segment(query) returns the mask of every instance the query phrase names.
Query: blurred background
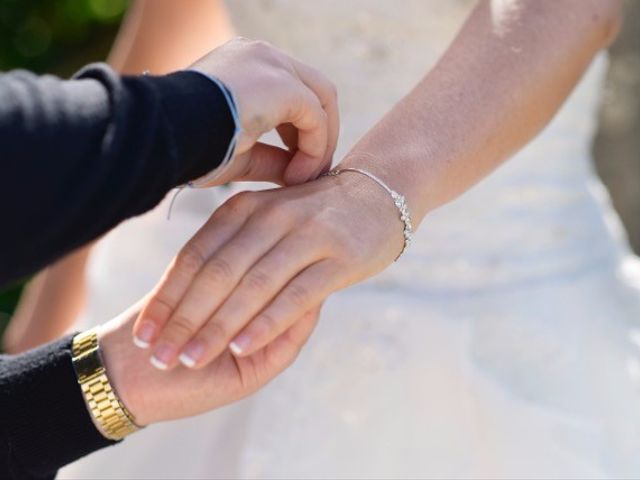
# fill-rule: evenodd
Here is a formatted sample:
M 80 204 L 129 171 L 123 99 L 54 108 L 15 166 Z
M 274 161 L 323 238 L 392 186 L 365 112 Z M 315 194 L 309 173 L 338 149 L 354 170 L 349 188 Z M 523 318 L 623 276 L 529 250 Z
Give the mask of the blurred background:
M 86 63 L 103 60 L 106 56 L 128 3 L 127 0 L 0 0 L 0 72 L 20 67 L 40 73 L 46 72 L 66 77 Z M 625 25 L 610 52 L 610 64 L 605 95 L 600 114 L 600 127 L 593 146 L 598 172 L 609 189 L 614 205 L 620 214 L 629 234 L 630 243 L 636 252 L 640 252 L 640 1 L 626 1 Z M 22 287 L 22 282 L 0 293 L 0 338 L 18 300 Z

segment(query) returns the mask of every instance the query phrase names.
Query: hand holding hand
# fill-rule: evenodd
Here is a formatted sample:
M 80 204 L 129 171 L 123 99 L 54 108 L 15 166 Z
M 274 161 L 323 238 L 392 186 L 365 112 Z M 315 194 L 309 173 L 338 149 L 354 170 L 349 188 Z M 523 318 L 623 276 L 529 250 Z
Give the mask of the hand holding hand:
M 239 359 L 226 352 L 202 370 L 177 369 L 171 372 L 160 372 L 147 362 L 144 352 L 134 347 L 131 341 L 131 328 L 139 310 L 139 306 L 135 306 L 101 327 L 99 339 L 106 370 L 114 389 L 127 408 L 134 416 L 138 425 L 143 425 L 195 415 L 221 406 L 251 394 L 267 383 L 291 364 L 308 338 L 317 321 L 318 309 L 313 310 L 304 315 L 303 319 L 266 348 L 246 358 Z
M 317 307 L 332 292 L 374 275 L 392 262 L 403 248 L 403 226 L 393 202 L 387 193 L 371 180 L 359 174 L 346 173 L 337 177 L 328 177 L 296 187 L 238 194 L 219 208 L 176 257 L 144 308 L 133 329 L 139 346 L 152 346 L 152 362 L 160 368 L 170 369 L 177 365 L 179 359 L 189 367 L 202 367 L 225 352 L 229 344 L 238 358 L 251 355 L 271 342 L 293 325 L 308 311 Z
M 233 160 L 222 176 L 215 180 L 216 185 L 238 180 L 267 181 L 282 184 L 298 184 L 315 178 L 330 167 L 331 159 L 335 149 L 339 130 L 339 123 L 336 90 L 333 84 L 318 71 L 296 60 L 265 42 L 248 40 L 239 38 L 222 45 L 195 63 L 191 68 L 217 77 L 232 91 L 236 99 L 242 130 Z M 289 151 L 258 142 L 262 135 L 276 128 Z

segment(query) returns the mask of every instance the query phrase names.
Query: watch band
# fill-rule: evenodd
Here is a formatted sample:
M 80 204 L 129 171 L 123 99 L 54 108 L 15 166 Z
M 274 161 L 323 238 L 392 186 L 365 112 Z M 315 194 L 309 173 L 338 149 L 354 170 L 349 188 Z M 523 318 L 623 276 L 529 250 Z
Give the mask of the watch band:
M 95 421 L 100 427 L 104 436 L 112 440 L 120 440 L 139 429 L 130 413 L 118 398 L 110 383 L 101 358 L 96 328 L 92 329 L 75 336 L 72 344 L 73 364 L 80 387 L 89 410 Z

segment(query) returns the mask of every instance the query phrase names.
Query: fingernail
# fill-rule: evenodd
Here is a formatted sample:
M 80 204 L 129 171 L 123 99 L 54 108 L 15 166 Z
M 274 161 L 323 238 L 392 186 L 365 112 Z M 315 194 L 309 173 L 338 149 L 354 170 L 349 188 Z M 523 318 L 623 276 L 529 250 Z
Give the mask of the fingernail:
M 159 360 L 154 356 L 153 355 L 150 359 L 150 361 L 151 365 L 160 370 L 167 370 L 169 366 L 165 363 Z
M 251 341 L 250 337 L 246 334 L 241 334 L 232 341 L 229 345 L 230 350 L 236 355 L 241 355 L 248 348 Z
M 151 364 L 158 369 L 163 370 L 167 370 L 170 361 L 174 354 L 174 347 L 167 344 L 165 344 L 158 347 L 154 352 L 150 359 Z
M 150 323 L 144 323 L 138 332 L 133 338 L 134 344 L 138 347 L 144 349 L 148 348 L 153 337 L 155 332 L 155 326 Z
M 183 350 L 179 357 L 180 362 L 187 367 L 193 368 L 201 357 L 204 352 L 204 345 L 201 341 L 195 340 L 195 341 L 188 343 Z

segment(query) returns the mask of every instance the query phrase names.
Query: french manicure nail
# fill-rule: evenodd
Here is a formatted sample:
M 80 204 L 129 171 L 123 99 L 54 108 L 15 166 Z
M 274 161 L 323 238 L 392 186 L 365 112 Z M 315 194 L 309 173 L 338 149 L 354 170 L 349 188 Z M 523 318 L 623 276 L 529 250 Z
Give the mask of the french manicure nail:
M 236 355 L 241 355 L 249 346 L 251 340 L 249 336 L 245 334 L 241 334 L 232 341 L 229 345 L 230 350 Z
M 150 359 L 150 363 L 155 367 L 161 370 L 167 370 L 170 361 L 174 355 L 174 347 L 168 344 L 164 344 L 155 349 L 153 354 Z
M 150 323 L 144 323 L 136 335 L 133 337 L 133 341 L 136 346 L 140 348 L 145 349 L 149 347 L 155 333 L 155 326 Z
M 183 353 L 179 355 L 179 360 L 185 367 L 192 368 L 196 365 L 196 361 L 193 359 L 188 355 L 184 353 Z
M 168 369 L 168 365 L 155 357 L 156 356 L 152 356 L 151 355 L 150 360 L 151 365 L 160 370 L 166 370 Z
M 204 346 L 202 342 L 195 340 L 195 341 L 188 343 L 183 350 L 179 357 L 180 362 L 187 367 L 193 368 L 204 352 Z

